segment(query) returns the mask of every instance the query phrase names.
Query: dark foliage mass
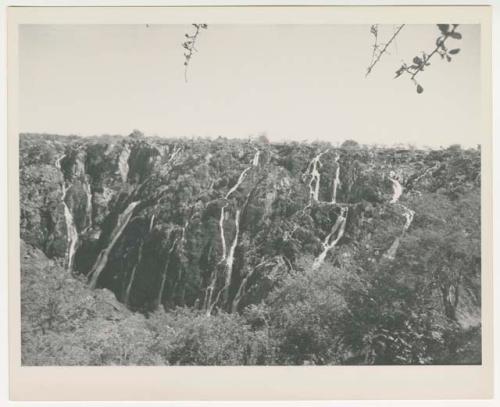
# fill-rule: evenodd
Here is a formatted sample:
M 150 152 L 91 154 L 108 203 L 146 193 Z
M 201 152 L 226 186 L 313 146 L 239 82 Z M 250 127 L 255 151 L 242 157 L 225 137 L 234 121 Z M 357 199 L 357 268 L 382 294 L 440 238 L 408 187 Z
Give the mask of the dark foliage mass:
M 266 140 L 150 139 L 135 131 L 131 137 L 109 136 L 87 138 L 21 134 L 20 151 L 22 314 L 22 356 L 24 365 L 174 365 L 474 364 L 481 363 L 480 288 L 480 150 L 457 147 L 435 150 L 366 147 L 349 140 L 338 148 L 326 143 L 270 143 Z

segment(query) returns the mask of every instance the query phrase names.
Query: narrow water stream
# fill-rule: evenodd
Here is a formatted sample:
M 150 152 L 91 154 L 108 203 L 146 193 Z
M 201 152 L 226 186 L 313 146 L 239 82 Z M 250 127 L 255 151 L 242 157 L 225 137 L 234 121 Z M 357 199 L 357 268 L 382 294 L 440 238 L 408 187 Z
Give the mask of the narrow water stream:
M 56 161 L 55 165 L 58 170 L 62 173 L 63 179 L 61 186 L 62 194 L 61 200 L 63 204 L 64 208 L 64 213 L 67 235 L 67 245 L 65 257 L 65 261 L 67 270 L 71 272 L 73 267 L 73 262 L 76 249 L 78 241 L 78 232 L 74 220 L 72 213 L 66 202 L 66 198 L 68 189 L 61 166 L 61 161 L 64 159 L 65 155 L 61 155 Z
M 398 249 L 400 244 L 401 239 L 409 228 L 413 220 L 415 212 L 404 205 L 398 202 L 403 192 L 403 188 L 400 183 L 395 177 L 395 173 L 391 171 L 389 178 L 393 185 L 393 194 L 390 203 L 398 206 L 403 209 L 403 216 L 405 217 L 406 221 L 402 231 L 400 235 L 396 237 L 391 246 L 384 255 L 384 257 L 390 260 L 394 260 Z
M 134 201 L 128 205 L 126 209 L 119 215 L 116 225 L 111 234 L 110 241 L 106 248 L 102 250 L 88 275 L 91 288 L 95 288 L 100 275 L 104 269 L 108 261 L 109 255 L 126 227 L 131 218 L 133 211 L 140 201 Z

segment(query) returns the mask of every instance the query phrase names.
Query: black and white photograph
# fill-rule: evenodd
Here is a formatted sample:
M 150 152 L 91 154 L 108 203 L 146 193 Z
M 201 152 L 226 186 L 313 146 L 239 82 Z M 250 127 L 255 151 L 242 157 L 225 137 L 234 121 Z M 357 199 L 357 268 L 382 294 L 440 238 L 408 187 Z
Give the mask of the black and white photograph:
M 453 20 L 427 24 L 218 24 L 194 21 L 190 24 L 30 24 L 19 26 L 19 175 L 21 294 L 21 358 L 23 366 L 89 366 L 118 365 L 147 366 L 481 365 L 481 144 L 477 136 L 481 118 L 480 25 L 458 24 Z

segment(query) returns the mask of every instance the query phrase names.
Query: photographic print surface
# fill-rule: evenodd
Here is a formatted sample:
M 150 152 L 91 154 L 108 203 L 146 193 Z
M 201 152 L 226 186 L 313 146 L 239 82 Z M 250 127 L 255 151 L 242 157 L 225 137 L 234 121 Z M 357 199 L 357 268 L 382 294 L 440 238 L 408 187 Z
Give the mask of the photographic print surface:
M 19 30 L 19 91 L 20 129 L 19 152 L 21 267 L 21 352 L 24 366 L 177 365 L 481 365 L 481 145 L 476 143 L 481 121 L 480 26 L 467 24 L 267 25 L 232 25 L 195 23 L 191 25 L 20 25 Z

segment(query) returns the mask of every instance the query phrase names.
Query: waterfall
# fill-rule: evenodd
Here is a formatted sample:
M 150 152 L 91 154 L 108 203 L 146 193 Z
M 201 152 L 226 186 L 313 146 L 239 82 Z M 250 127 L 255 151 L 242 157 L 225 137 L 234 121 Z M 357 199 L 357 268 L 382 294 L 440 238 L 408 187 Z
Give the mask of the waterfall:
M 84 188 L 86 195 L 87 200 L 86 211 L 86 228 L 91 228 L 93 223 L 92 212 L 92 197 L 91 188 L 89 183 L 87 179 L 86 178 L 84 184 Z
M 229 287 L 231 281 L 234 259 L 235 248 L 237 247 L 239 236 L 240 210 L 238 209 L 235 216 L 235 229 L 236 227 L 234 238 L 227 257 L 226 263 L 227 267 L 226 282 L 226 287 Z
M 338 163 L 340 157 L 337 153 L 335 159 L 336 166 L 336 170 L 335 177 L 333 185 L 332 202 L 332 203 L 336 203 L 337 195 L 337 190 L 340 185 L 340 166 L 339 161 Z
M 311 201 L 314 200 L 317 202 L 319 201 L 319 194 L 320 182 L 321 176 L 319 170 L 322 166 L 322 164 L 320 161 L 321 156 L 329 150 L 324 150 L 326 151 L 321 152 L 311 160 L 306 170 L 306 175 L 310 171 L 311 178 L 309 182 L 310 195 Z
M 238 188 L 244 180 L 248 171 L 252 168 L 250 167 L 248 167 L 244 170 L 243 170 L 238 179 L 236 184 L 231 188 L 227 194 L 226 193 L 225 199 L 228 199 Z
M 137 268 L 141 261 L 142 257 L 142 253 L 144 242 L 142 240 L 139 246 L 137 259 L 132 270 L 128 285 L 127 286 L 124 301 L 125 305 L 129 306 L 130 296 L 132 287 L 135 280 L 135 279 Z
M 314 260 L 312 268 L 314 270 L 318 269 L 323 263 L 329 251 L 333 249 L 337 244 L 344 234 L 346 224 L 348 209 L 347 207 L 342 207 L 341 212 L 330 232 L 324 240 L 322 244 L 323 250 L 318 257 Z M 337 234 L 336 238 L 332 241 L 330 241 L 336 232 Z
M 134 208 L 141 202 L 137 201 L 133 201 L 127 207 L 118 217 L 117 223 L 111 234 L 109 243 L 106 248 L 101 251 L 88 275 L 90 287 L 95 288 L 98 280 L 107 263 L 110 253 L 120 237 L 131 218 Z
M 393 185 L 393 195 L 391 199 L 390 203 L 397 205 L 402 208 L 404 212 L 403 215 L 405 218 L 405 224 L 401 233 L 393 242 L 390 247 L 384 255 L 384 257 L 390 260 L 394 260 L 402 238 L 411 225 L 415 214 L 415 212 L 404 205 L 398 203 L 399 199 L 403 192 L 403 188 L 399 182 L 395 177 L 395 174 L 392 170 L 389 177 Z
M 222 252 L 222 259 L 223 261 L 226 257 L 226 243 L 225 238 L 224 227 L 225 209 L 227 205 L 227 202 L 221 209 L 221 213 L 219 221 L 219 226 L 221 238 Z
M 395 177 L 395 175 L 392 171 L 389 178 L 390 179 L 393 185 L 393 195 L 391 201 L 391 203 L 397 203 L 399 199 L 403 192 L 403 188 L 399 182 Z
M 216 270 L 212 273 L 211 282 L 207 288 L 205 297 L 204 306 L 207 310 L 207 314 L 210 314 L 215 304 L 219 301 L 220 295 L 228 289 L 231 282 L 235 251 L 238 244 L 239 236 L 240 209 L 237 209 L 235 217 L 235 227 L 236 229 L 234 238 L 228 254 L 224 228 L 225 214 L 225 210 L 228 205 L 227 201 L 230 197 L 239 187 L 245 179 L 248 172 L 254 167 L 258 165 L 259 160 L 260 150 L 256 149 L 256 152 L 250 166 L 246 168 L 241 172 L 235 185 L 229 190 L 225 196 L 226 203 L 222 206 L 219 221 L 219 226 L 222 250 L 222 256 L 220 263 L 224 262 L 226 276 L 224 285 L 218 293 L 215 300 L 212 302 L 213 293 L 217 280 L 217 274 Z
M 62 197 L 61 199 L 64 206 L 64 211 L 65 221 L 67 233 L 67 247 L 65 257 L 65 261 L 67 266 L 67 270 L 71 272 L 73 265 L 73 261 L 78 241 L 78 232 L 74 220 L 72 213 L 66 202 L 66 197 L 68 189 L 66 185 L 64 174 L 61 167 L 61 162 L 65 155 L 65 153 L 56 160 L 55 166 L 62 173 L 63 179 L 61 186 L 62 193 Z
M 227 299 L 227 293 L 231 283 L 233 269 L 234 259 L 234 255 L 238 242 L 240 230 L 240 211 L 241 210 L 237 209 L 235 217 L 235 234 L 224 265 L 225 271 L 225 279 L 223 287 L 221 288 L 213 302 L 211 302 L 212 294 L 215 287 L 216 277 L 214 278 L 210 287 L 210 295 L 208 303 L 209 306 L 207 310 L 207 314 L 210 314 L 214 306 L 219 302 L 221 295 L 224 294 L 223 298 Z M 224 259 L 220 260 L 223 261 Z
M 182 150 L 182 148 L 180 147 L 176 147 L 172 153 L 168 161 L 168 163 L 171 163 Z
M 242 298 L 245 293 L 247 284 L 249 280 L 260 267 L 269 265 L 273 261 L 266 261 L 262 260 L 259 264 L 248 269 L 247 273 L 243 278 L 233 299 L 231 306 L 231 312 L 236 313 Z
M 177 237 L 176 237 L 173 242 L 171 247 L 170 247 L 165 265 L 163 269 L 160 285 L 157 298 L 156 297 L 155 308 L 158 308 L 160 305 L 163 297 L 165 286 L 167 274 L 171 259 L 171 257 L 174 252 L 179 238 Z
M 152 214 L 150 221 L 149 229 L 150 233 L 153 229 L 154 225 L 155 214 Z
M 406 219 L 406 220 L 403 231 L 407 231 L 409 228 L 413 220 L 415 213 L 414 211 L 403 205 L 400 206 L 405 210 L 404 216 Z
M 144 240 L 142 240 L 139 246 L 138 254 L 137 256 L 137 260 L 132 270 L 128 285 L 127 286 L 125 295 L 124 302 L 128 307 L 129 304 L 131 291 L 133 284 L 135 280 L 137 268 L 141 261 L 142 257 L 143 248 L 144 244 Z M 155 215 L 153 213 L 150 220 L 149 228 L 149 232 L 151 232 L 153 228 L 154 224 Z
M 128 160 L 131 152 L 128 146 L 129 145 L 125 145 L 119 156 L 118 163 L 119 172 L 121 176 L 122 182 L 127 182 L 128 177 L 129 167 Z
M 255 148 L 256 152 L 253 159 L 252 164 L 254 167 L 258 166 L 259 162 L 260 150 L 256 149 Z
M 225 236 L 224 227 L 225 213 L 225 209 L 229 203 L 226 203 L 221 209 L 221 213 L 219 221 L 219 226 L 221 238 L 222 250 L 222 260 L 225 260 L 227 251 Z M 244 180 L 247 174 L 251 167 L 247 167 L 247 168 L 243 170 L 238 179 L 236 183 L 228 192 L 225 196 L 226 200 L 235 192 Z
M 390 260 L 394 260 L 398 249 L 399 247 L 401 236 L 398 236 L 393 242 L 390 247 L 384 255 L 384 257 Z

